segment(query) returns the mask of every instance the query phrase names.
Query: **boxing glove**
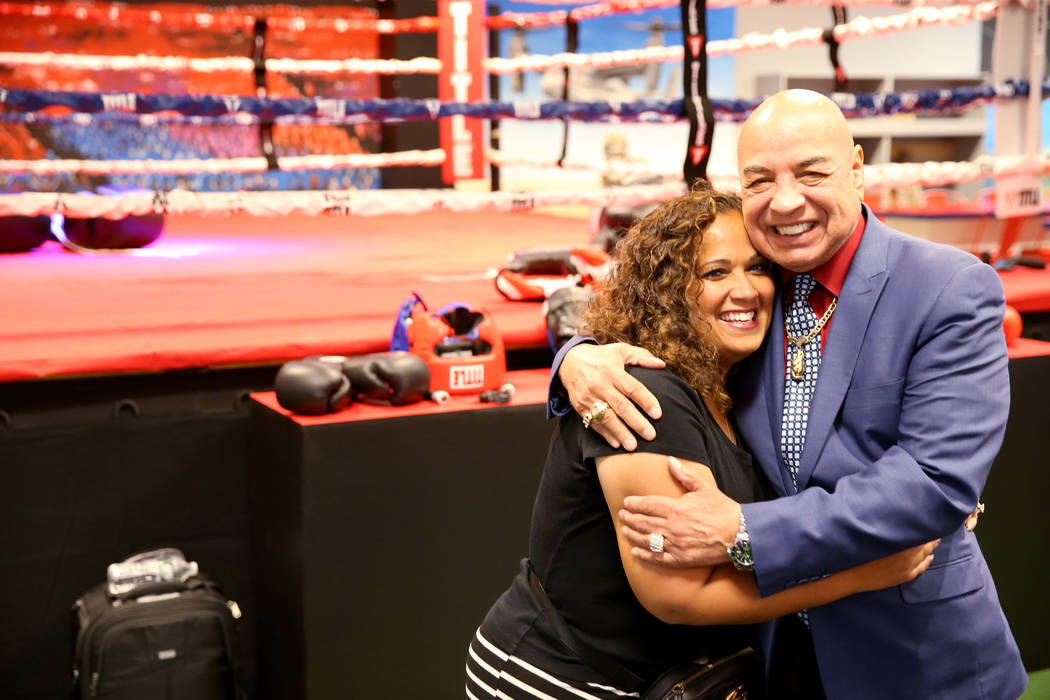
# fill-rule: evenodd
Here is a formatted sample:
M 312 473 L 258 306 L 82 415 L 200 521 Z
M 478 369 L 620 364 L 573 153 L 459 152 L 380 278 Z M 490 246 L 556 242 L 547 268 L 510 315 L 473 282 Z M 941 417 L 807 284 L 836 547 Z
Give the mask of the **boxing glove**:
M 375 402 L 389 403 L 396 406 L 418 402 L 426 398 L 430 387 L 430 372 L 424 360 L 416 355 L 401 350 L 346 357 L 343 362 L 343 372 L 349 379 L 355 397 Z
M 286 363 L 279 369 L 275 382 L 275 391 L 278 402 L 281 406 L 295 413 L 316 415 L 338 411 L 347 405 L 352 398 L 351 383 L 338 364 L 307 360 L 299 360 Z

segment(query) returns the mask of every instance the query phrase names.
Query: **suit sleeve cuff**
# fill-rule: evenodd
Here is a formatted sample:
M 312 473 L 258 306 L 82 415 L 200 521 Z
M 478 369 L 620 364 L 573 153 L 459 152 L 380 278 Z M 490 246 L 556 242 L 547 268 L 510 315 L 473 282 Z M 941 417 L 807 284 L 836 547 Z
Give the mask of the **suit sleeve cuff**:
M 568 351 L 582 343 L 598 344 L 594 338 L 577 335 L 564 344 L 555 357 L 551 368 L 546 415 L 548 419 L 565 415 L 572 411 L 572 406 L 565 389 L 558 375 L 558 371 L 563 360 Z

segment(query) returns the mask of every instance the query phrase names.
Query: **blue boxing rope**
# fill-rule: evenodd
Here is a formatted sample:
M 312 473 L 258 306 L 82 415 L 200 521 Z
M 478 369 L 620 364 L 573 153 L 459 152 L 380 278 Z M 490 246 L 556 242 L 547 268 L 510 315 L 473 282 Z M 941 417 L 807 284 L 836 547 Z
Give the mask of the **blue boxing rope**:
M 527 120 L 572 119 L 583 121 L 671 122 L 683 119 L 682 100 L 641 100 L 629 102 L 532 101 L 444 102 L 434 99 L 369 99 L 269 98 L 242 96 L 209 96 L 126 93 L 86 93 L 80 92 L 0 89 L 0 104 L 8 110 L 0 114 L 2 121 L 54 120 L 55 116 L 34 114 L 48 107 L 65 107 L 79 114 L 97 114 L 117 120 L 147 116 L 152 120 L 192 120 L 198 123 L 236 118 L 317 120 L 331 123 L 417 121 L 430 121 L 458 115 L 481 119 L 516 119 Z M 1028 81 L 1007 80 L 995 85 L 887 93 L 834 93 L 830 96 L 849 118 L 897 114 L 959 112 L 990 101 L 1028 96 Z M 762 100 L 710 99 L 716 121 L 742 122 Z M 1050 92 L 1050 78 L 1043 82 L 1043 94 Z

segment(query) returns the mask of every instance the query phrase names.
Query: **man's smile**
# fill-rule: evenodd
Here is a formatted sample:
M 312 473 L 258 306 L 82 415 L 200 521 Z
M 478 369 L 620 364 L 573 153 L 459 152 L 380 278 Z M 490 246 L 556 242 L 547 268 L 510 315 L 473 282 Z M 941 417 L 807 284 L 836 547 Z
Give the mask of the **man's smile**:
M 796 236 L 807 232 L 817 225 L 813 222 L 803 222 L 805 223 L 800 223 L 781 226 L 774 226 L 773 229 L 778 235 L 785 236 Z

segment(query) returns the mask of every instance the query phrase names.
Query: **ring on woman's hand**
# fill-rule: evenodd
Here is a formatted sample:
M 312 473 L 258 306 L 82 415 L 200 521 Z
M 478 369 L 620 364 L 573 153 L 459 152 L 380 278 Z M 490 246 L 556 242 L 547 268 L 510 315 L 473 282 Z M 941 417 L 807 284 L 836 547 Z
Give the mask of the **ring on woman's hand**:
M 664 536 L 661 534 L 655 533 L 649 535 L 649 549 L 654 553 L 662 553 L 664 549 Z
M 589 428 L 592 422 L 597 421 L 601 421 L 605 414 L 609 410 L 609 406 L 604 400 L 596 400 L 588 411 L 582 415 L 582 421 L 585 429 Z

